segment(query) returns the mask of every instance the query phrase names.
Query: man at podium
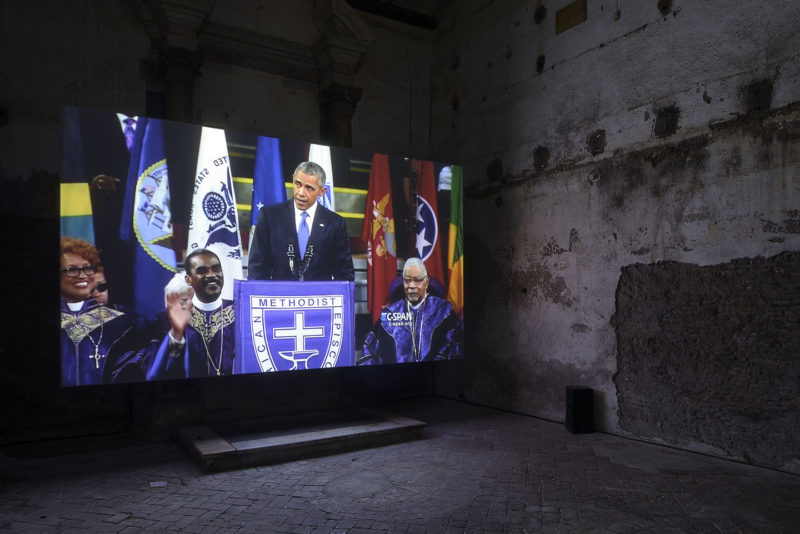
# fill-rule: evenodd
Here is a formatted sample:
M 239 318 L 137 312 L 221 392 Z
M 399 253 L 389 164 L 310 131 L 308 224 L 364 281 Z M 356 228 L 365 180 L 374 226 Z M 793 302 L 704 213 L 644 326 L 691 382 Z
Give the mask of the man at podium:
M 294 190 L 292 199 L 285 202 L 260 208 L 249 254 L 248 280 L 354 281 L 355 276 L 345 221 L 341 216 L 319 204 L 316 200 L 326 192 L 326 175 L 323 168 L 312 162 L 303 162 L 298 165 L 293 175 Z

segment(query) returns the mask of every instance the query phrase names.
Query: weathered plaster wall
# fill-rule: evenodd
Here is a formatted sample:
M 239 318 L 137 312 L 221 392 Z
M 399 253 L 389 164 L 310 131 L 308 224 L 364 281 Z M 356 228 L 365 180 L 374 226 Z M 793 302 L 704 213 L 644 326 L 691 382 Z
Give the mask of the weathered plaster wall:
M 3 159 L 0 163 L 0 178 L 11 177 L 28 180 L 33 171 L 43 169 L 56 174 L 60 164 L 59 106 L 69 104 L 144 114 L 146 90 L 164 91 L 164 86 L 147 88 L 140 61 L 157 59 L 146 30 L 128 2 L 72 2 L 36 1 L 32 2 L 5 2 L 0 6 L 2 77 L 0 105 L 6 108 L 7 123 L 0 127 L 0 144 L 3 148 Z M 194 82 L 194 118 L 207 124 L 246 131 L 303 139 L 319 136 L 319 114 L 316 85 L 305 83 L 292 83 L 282 77 L 212 61 L 204 61 Z M 225 21 L 252 18 L 263 10 L 238 5 L 238 11 L 221 18 Z M 286 18 L 286 27 L 313 33 L 310 12 L 299 20 Z
M 319 140 L 319 112 L 316 86 L 305 83 L 293 83 L 280 76 L 229 65 L 209 62 L 202 67 L 202 76 L 197 80 L 195 88 L 195 109 L 196 121 L 206 125 L 246 132 L 252 132 L 282 138 Z
M 366 55 L 365 62 L 356 79 L 356 85 L 365 88 L 353 118 L 353 146 L 363 150 L 425 158 L 432 156 L 430 107 L 433 72 L 433 32 L 365 14 L 364 19 L 368 22 L 375 37 L 375 42 Z
M 468 399 L 557 420 L 564 419 L 564 387 L 575 383 L 596 388 L 595 423 L 599 429 L 702 450 L 726 439 L 718 434 L 756 432 L 755 426 L 717 427 L 718 435 L 691 442 L 670 428 L 642 428 L 625 403 L 632 391 L 646 396 L 649 387 L 618 389 L 619 334 L 612 323 L 620 274 L 627 266 L 670 260 L 702 266 L 728 263 L 737 258 L 769 257 L 800 249 L 796 212 L 800 206 L 800 84 L 800 38 L 795 24 L 800 8 L 795 2 L 587 2 L 587 20 L 556 35 L 556 13 L 569 1 L 509 2 L 476 1 L 449 3 L 437 48 L 436 70 L 442 75 L 434 93 L 434 140 L 438 157 L 464 162 L 467 187 L 465 196 L 468 358 L 464 365 L 445 366 L 439 374 L 439 390 Z M 761 454 L 758 462 L 783 466 L 787 458 Z M 743 451 L 719 448 L 720 454 L 745 457 Z M 647 362 L 632 358 L 629 364 L 646 369 Z M 686 272 L 686 284 L 694 280 L 691 270 Z M 674 373 L 692 373 L 689 366 Z M 669 402 L 664 395 L 652 402 Z
M 139 74 L 139 58 L 148 56 L 149 40 L 126 2 L 4 2 L 0 4 L 0 102 L 5 111 L 0 127 L 0 145 L 2 152 L 0 163 L 0 178 L 27 180 L 34 171 L 57 173 L 60 163 L 59 105 L 73 104 L 141 113 L 144 109 L 145 85 Z
M 67 104 L 143 114 L 146 108 L 146 90 L 165 92 L 164 85 L 147 85 L 141 60 L 158 60 L 146 30 L 129 2 L 63 2 L 39 0 L 31 2 L 5 2 L 0 5 L 0 140 L 4 155 L 0 164 L 0 180 L 18 181 L 20 189 L 39 176 L 57 174 L 60 163 L 59 106 Z M 375 37 L 351 83 L 363 90 L 352 121 L 354 147 L 388 153 L 430 157 L 430 106 L 433 33 L 356 11 Z M 204 59 L 193 82 L 193 119 L 208 125 L 287 138 L 320 140 L 319 86 L 313 81 L 295 79 L 266 71 L 263 64 L 249 68 L 233 65 L 225 53 Z M 312 0 L 287 3 L 273 0 L 264 2 L 219 4 L 212 10 L 209 24 L 237 25 L 244 32 L 263 32 L 310 48 L 318 34 L 312 14 Z M 3 211 L 52 216 L 56 213 L 32 204 L 20 208 L 18 195 L 6 195 L 2 203 Z M 230 50 L 231 55 L 259 48 L 257 43 L 248 48 L 246 35 L 242 37 L 241 50 Z

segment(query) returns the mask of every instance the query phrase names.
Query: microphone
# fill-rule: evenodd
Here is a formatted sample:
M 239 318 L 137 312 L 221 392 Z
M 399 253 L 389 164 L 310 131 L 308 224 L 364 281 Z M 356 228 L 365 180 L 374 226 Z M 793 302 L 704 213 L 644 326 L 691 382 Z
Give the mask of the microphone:
M 289 242 L 287 249 L 287 255 L 289 263 L 289 266 L 290 272 L 294 273 L 294 266 L 295 252 L 293 243 Z
M 296 273 L 298 280 L 303 281 L 305 273 L 313 256 L 314 252 L 314 244 L 308 244 L 306 253 L 301 261 L 298 269 L 298 273 Z

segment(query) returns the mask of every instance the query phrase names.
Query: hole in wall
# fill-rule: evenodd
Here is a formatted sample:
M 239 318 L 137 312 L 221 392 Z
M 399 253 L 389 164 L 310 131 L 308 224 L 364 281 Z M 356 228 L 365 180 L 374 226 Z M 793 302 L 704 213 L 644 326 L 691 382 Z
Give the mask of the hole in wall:
M 677 132 L 679 116 L 680 112 L 678 106 L 668 106 L 657 111 L 654 129 L 655 135 L 661 138 L 670 136 Z
M 536 25 L 541 24 L 544 20 L 546 16 L 547 12 L 547 9 L 543 6 L 539 6 L 534 12 L 534 21 Z
M 539 146 L 534 150 L 533 157 L 534 167 L 539 170 L 540 170 L 548 166 L 549 161 L 550 153 L 548 148 L 544 146 Z

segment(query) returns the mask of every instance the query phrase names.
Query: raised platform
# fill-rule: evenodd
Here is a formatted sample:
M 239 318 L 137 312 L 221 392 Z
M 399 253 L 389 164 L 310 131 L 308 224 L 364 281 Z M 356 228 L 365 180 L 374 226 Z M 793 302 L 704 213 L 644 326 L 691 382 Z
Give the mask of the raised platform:
M 256 465 L 264 465 L 389 444 L 414 439 L 421 436 L 426 423 L 378 409 L 350 409 L 285 416 L 215 425 L 191 427 L 179 430 L 178 434 L 180 441 L 193 458 L 206 470 L 217 471 Z

